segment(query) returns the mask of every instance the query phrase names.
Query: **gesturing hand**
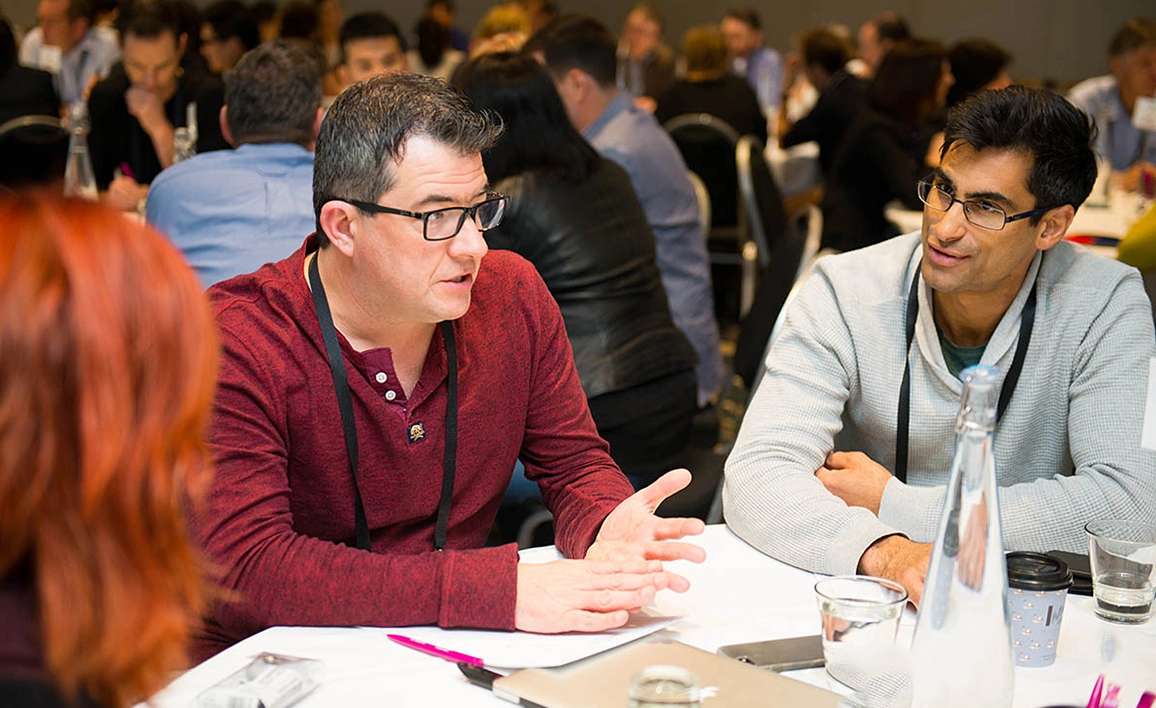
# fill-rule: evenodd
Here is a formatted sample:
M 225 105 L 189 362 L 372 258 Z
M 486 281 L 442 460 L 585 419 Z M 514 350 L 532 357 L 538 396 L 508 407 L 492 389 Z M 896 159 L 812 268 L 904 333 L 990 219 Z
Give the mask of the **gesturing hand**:
M 840 498 L 849 506 L 866 508 L 878 517 L 881 500 L 886 483 L 893 477 L 890 472 L 862 452 L 832 452 L 827 458 L 824 465 L 815 472 L 816 477 L 831 493 Z
M 653 483 L 620 503 L 605 519 L 595 541 L 587 551 L 586 559 L 623 561 L 650 560 L 666 561 L 675 560 L 687 560 L 698 563 L 705 559 L 705 551 L 698 545 L 676 541 L 686 536 L 701 534 L 705 527 L 701 520 L 690 518 L 674 518 L 666 519 L 655 516 L 654 512 L 663 500 L 687 486 L 692 478 L 685 468 L 668 472 Z M 685 592 L 689 587 L 689 580 L 664 570 L 667 581 L 664 586 L 679 592 Z
M 572 631 L 597 632 L 621 626 L 627 622 L 631 611 L 635 611 L 652 600 L 657 591 L 666 587 L 666 576 L 659 561 L 625 561 L 561 560 L 542 564 L 518 564 L 515 627 L 520 630 L 541 633 L 556 633 Z

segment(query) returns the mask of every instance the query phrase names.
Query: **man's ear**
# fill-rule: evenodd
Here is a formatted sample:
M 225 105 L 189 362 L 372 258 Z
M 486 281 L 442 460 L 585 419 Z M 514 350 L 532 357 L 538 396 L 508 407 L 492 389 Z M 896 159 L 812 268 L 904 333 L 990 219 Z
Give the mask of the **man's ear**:
M 222 106 L 219 113 L 219 124 L 222 136 L 232 147 L 236 148 L 237 145 L 229 128 L 227 120 L 227 106 Z
M 1044 215 L 1041 221 L 1042 230 L 1038 234 L 1036 238 L 1036 246 L 1041 251 L 1050 249 L 1060 242 L 1064 237 L 1074 218 L 1075 210 L 1071 205 L 1066 205 L 1051 210 Z
M 360 222 L 358 209 L 347 203 L 334 200 L 322 205 L 318 221 L 320 226 L 328 238 L 333 247 L 347 257 L 352 257 L 355 249 L 357 229 Z
M 336 67 L 336 73 L 339 84 L 340 83 L 342 90 L 350 86 L 353 82 L 351 81 L 349 69 L 346 63 L 343 62 Z

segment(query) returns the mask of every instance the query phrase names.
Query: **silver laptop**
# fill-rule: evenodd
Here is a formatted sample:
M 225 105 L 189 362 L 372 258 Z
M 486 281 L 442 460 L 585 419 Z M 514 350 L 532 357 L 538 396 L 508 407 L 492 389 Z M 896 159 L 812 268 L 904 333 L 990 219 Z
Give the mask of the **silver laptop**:
M 749 708 L 753 706 L 808 706 L 818 708 L 834 708 L 840 704 L 840 697 L 836 694 L 727 657 L 707 652 L 679 642 L 635 642 L 564 666 L 551 669 L 525 669 L 494 681 L 493 690 L 496 695 L 513 703 L 532 704 L 546 708 L 622 708 L 626 706 L 631 678 L 645 666 L 659 664 L 675 665 L 688 669 L 696 676 L 703 691 L 703 708 Z

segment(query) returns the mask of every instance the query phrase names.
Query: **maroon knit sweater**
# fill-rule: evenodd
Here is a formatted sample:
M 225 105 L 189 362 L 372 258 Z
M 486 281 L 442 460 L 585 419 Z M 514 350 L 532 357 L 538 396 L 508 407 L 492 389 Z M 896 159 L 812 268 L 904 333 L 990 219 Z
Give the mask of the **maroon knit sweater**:
M 290 258 L 217 285 L 210 290 L 222 338 L 223 358 L 211 436 L 217 464 L 215 481 L 194 527 L 233 599 L 217 603 L 194 657 L 199 660 L 246 636 L 273 625 L 389 626 L 427 624 L 513 630 L 518 556 L 515 545 L 483 548 L 515 463 L 520 456 L 556 517 L 556 545 L 569 557 L 582 557 L 605 517 L 632 489 L 609 456 L 588 412 L 558 307 L 532 265 L 510 252 L 494 251 L 486 256 L 474 286 L 470 309 L 455 325 L 459 364 L 459 434 L 456 476 L 446 552 L 432 550 L 443 467 L 447 366 L 442 335 L 435 333 L 419 381 L 407 399 L 396 382 L 388 349 L 359 353 L 341 336 L 359 440 L 359 478 L 372 539 L 372 554 L 355 549 L 352 481 L 335 393 L 310 292 L 303 276 L 303 259 L 317 245 L 313 236 Z

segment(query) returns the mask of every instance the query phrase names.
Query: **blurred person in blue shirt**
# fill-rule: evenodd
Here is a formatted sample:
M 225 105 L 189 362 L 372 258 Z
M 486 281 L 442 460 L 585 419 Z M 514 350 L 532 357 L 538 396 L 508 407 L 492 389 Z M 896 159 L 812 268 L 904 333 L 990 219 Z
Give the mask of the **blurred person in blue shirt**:
M 321 121 L 321 78 L 316 62 L 308 53 L 286 41 L 276 40 L 248 52 L 226 75 L 225 107 L 221 111 L 222 131 L 237 149 L 201 154 L 163 171 L 154 181 L 147 201 L 147 219 L 182 251 L 206 287 L 288 255 L 300 245 L 301 234 L 314 230 L 312 199 L 313 147 Z
M 1135 18 L 1126 22 L 1115 34 L 1109 46 L 1110 74 L 1088 79 L 1072 87 L 1067 98 L 1096 121 L 1099 132 L 1096 148 L 1098 157 L 1109 160 L 1116 175 L 1115 185 L 1127 191 L 1135 191 L 1143 187 L 1146 174 L 1149 182 L 1156 176 L 1156 134 L 1150 130 L 1143 130 L 1132 122 L 1139 98 L 1156 98 L 1156 19 Z
M 761 20 L 757 12 L 753 8 L 729 9 L 723 16 L 720 26 L 731 54 L 731 67 L 733 72 L 745 77 L 755 91 L 765 115 L 774 116 L 782 99 L 783 87 L 783 62 L 778 52 L 765 46 Z

